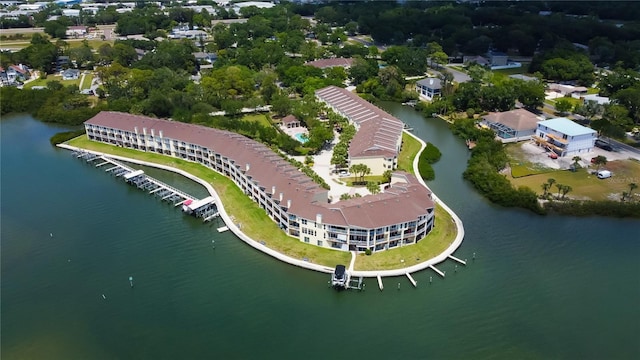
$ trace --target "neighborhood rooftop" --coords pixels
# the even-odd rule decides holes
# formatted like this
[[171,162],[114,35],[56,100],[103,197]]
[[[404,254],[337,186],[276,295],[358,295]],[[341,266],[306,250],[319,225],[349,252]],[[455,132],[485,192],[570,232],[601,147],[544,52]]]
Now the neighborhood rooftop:
[[330,58],[328,59],[320,59],[312,61],[305,63],[305,65],[314,67],[322,69],[326,68],[337,67],[349,67],[352,65],[354,58]]
[[423,85],[421,86],[427,87],[431,89],[442,89],[441,80],[437,78],[426,78],[418,81],[417,82],[418,85]]
[[540,119],[534,114],[524,109],[516,109],[511,111],[501,112],[493,112],[483,117],[486,120],[495,123],[502,124],[514,130],[518,130],[535,129]]
[[334,86],[330,86],[316,91],[316,96],[321,100],[331,106],[339,113],[346,117],[355,124],[357,131],[349,146],[349,157],[383,156],[387,158],[392,158],[398,155],[399,147],[398,143],[402,137],[403,125],[401,121],[351,92],[345,89]]
[[546,127],[566,135],[571,136],[576,136],[593,133],[596,133],[596,131],[578,124],[566,118],[556,118],[548,120],[539,122],[539,126],[546,126]]

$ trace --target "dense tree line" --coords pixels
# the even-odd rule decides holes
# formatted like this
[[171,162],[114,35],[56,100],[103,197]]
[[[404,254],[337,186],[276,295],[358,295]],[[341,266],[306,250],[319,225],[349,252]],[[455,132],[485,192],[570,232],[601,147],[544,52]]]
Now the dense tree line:
[[602,201],[590,201],[571,200],[567,201],[551,201],[544,204],[544,207],[547,211],[565,215],[578,216],[604,216],[624,218],[640,218],[640,203],[636,202]]
[[435,179],[435,172],[432,166],[432,164],[436,163],[440,159],[442,154],[436,146],[429,142],[424,149],[420,155],[419,159],[418,168],[420,176],[426,181],[430,181]]
[[96,115],[99,111],[106,110],[106,106],[103,104],[92,106],[86,96],[78,93],[78,88],[74,86],[64,87],[58,82],[53,82],[49,83],[46,89],[38,90],[23,90],[12,87],[4,87],[0,88],[0,97],[2,100],[2,105],[0,108],[2,115],[13,112],[26,112],[43,121],[63,124],[68,125],[78,125]]
[[[494,2],[478,4],[445,4],[434,2],[406,2],[401,6],[388,2],[344,3],[321,4],[315,10],[315,16],[320,22],[339,27],[356,24],[359,33],[370,34],[376,42],[384,44],[404,44],[408,42],[414,46],[423,47],[434,41],[439,42],[447,54],[484,54],[491,48],[505,52],[513,50],[524,56],[531,56],[536,51],[545,51],[554,48],[563,41],[588,45],[592,56],[602,65],[612,65],[620,61],[628,68],[634,68],[640,65],[640,26],[635,22],[640,16],[640,8],[637,4],[604,2],[590,3],[571,3],[565,2],[543,3],[532,3]],[[311,9],[307,6],[299,6],[297,12],[308,14]],[[609,19],[627,20],[624,26],[619,26]],[[545,16],[539,14],[546,11]]]
[[455,122],[452,126],[452,131],[461,138],[474,140],[476,145],[472,152],[466,169],[463,175],[465,179],[472,183],[476,189],[494,203],[508,207],[521,207],[540,214],[545,213],[538,203],[536,192],[527,187],[514,188],[507,178],[499,172],[506,166],[508,159],[501,142],[495,140],[495,134],[489,130],[478,129],[472,119],[463,119]]

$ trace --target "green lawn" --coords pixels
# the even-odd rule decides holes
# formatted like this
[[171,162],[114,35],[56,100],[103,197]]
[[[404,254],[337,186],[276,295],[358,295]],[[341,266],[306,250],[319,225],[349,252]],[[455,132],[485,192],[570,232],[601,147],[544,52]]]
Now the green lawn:
[[420,142],[411,136],[403,132],[402,139],[402,147],[400,153],[398,157],[398,169],[411,173],[413,173],[413,162],[415,157],[421,146]]
[[[599,179],[594,175],[588,173],[587,169],[580,169],[576,172],[572,172],[568,170],[551,170],[543,174],[539,174],[515,178],[509,177],[510,181],[516,186],[527,186],[539,194],[543,193],[541,185],[551,178],[555,179],[557,184],[562,184],[572,186],[572,191],[567,194],[568,198],[580,199],[603,200],[610,199],[619,200],[621,192],[629,190],[628,184],[633,182],[637,184],[640,183],[640,162],[631,160],[619,160],[607,163],[603,168],[612,171],[613,177],[603,180]],[[552,189],[552,193],[557,193],[557,189],[554,184]]]
[[521,62],[522,66],[518,68],[501,69],[493,70],[492,71],[496,73],[499,73],[507,75],[522,74],[526,74],[526,71],[527,73],[529,67],[529,63],[525,62]]
[[[235,222],[240,224],[242,231],[255,240],[264,241],[266,246],[297,259],[307,258],[311,262],[330,267],[340,264],[348,264],[350,260],[350,253],[322,248],[306,244],[284,234],[272,220],[229,179],[209,169],[202,165],[159,154],[143,152],[90,141],[84,135],[66,142],[73,146],[156,163],[178,168],[188,172],[210,183],[217,191],[229,215],[233,217]],[[429,235],[417,244],[374,254],[370,256],[358,256],[355,267],[359,270],[384,270],[408,266],[419,263],[439,254],[450,245],[456,235],[456,228],[448,213],[438,206],[436,210],[436,226]],[[411,138],[412,147],[416,148],[414,143],[420,144]],[[408,157],[415,158],[415,154],[404,154]],[[399,262],[404,258],[404,263]]]
[[44,86],[46,87],[48,82],[53,81],[58,81],[64,86],[72,85],[79,86],[80,80],[80,78],[75,80],[62,80],[61,76],[48,75],[46,79],[37,79],[26,84],[24,86],[25,89],[29,89],[35,86]]
[[84,82],[82,83],[81,90],[89,89],[90,88],[94,77],[93,73],[90,73],[86,75],[84,79]]
[[[114,42],[115,41],[110,41],[98,39],[90,39],[92,40],[87,40],[89,46],[94,49],[97,50],[98,48],[104,44],[109,44],[113,46]],[[76,48],[81,47],[83,43],[82,39],[68,39],[64,40],[68,43],[70,49],[71,48]]]
[[271,122],[269,120],[266,115],[262,114],[246,114],[248,115],[244,115],[241,119],[242,121],[253,122],[257,122],[262,125],[266,127],[268,127],[272,126]]

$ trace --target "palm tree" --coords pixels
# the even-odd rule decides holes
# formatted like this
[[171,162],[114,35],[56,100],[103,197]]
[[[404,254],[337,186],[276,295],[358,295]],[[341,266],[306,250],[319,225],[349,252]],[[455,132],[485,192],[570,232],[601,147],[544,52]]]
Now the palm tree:
[[625,191],[623,191],[621,195],[623,196],[621,196],[621,200],[623,203],[628,195],[629,197],[629,193]]
[[544,192],[543,193],[543,197],[547,198],[546,197],[548,193],[548,191],[551,185],[548,183],[546,182],[541,185],[541,186]]
[[548,184],[548,188],[551,189],[551,188],[556,181],[554,178],[549,178],[547,181]]
[[562,195],[562,199],[565,199],[566,194],[572,191],[572,187],[568,185],[562,185],[562,190],[561,188]]
[[387,183],[389,184],[391,183],[392,175],[392,171],[390,170],[385,170],[383,174],[383,183]]
[[632,194],[633,190],[634,190],[639,187],[638,186],[636,183],[629,183],[629,191],[627,195],[630,199],[632,198]]
[[580,156],[575,156],[572,158],[573,162],[572,167],[573,171],[576,171],[579,167],[579,161],[581,161],[582,160]]
[[556,183],[556,186],[558,190],[558,195],[555,197],[558,199],[560,199],[560,194],[562,190],[564,187],[564,185],[559,183]]

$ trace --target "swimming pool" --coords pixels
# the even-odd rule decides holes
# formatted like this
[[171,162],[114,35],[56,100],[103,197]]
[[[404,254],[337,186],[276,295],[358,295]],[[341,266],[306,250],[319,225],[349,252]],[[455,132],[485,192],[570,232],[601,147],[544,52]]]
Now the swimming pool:
[[306,134],[302,133],[298,133],[294,135],[296,139],[297,140],[302,143],[304,144],[305,143],[309,140]]

